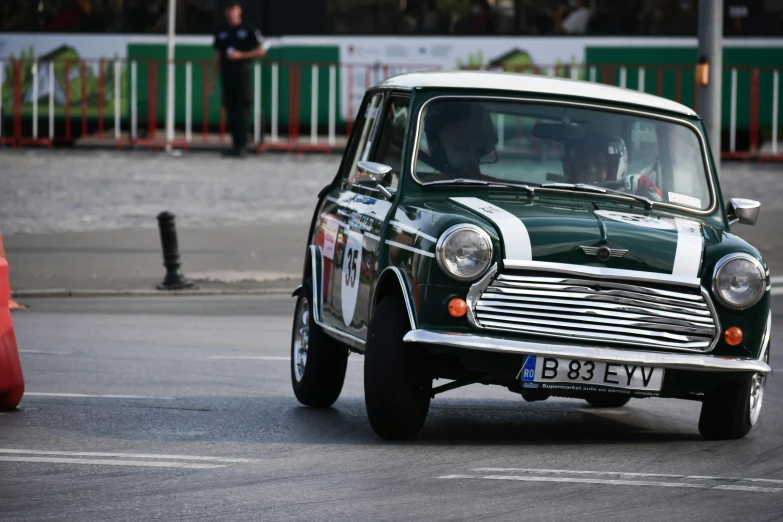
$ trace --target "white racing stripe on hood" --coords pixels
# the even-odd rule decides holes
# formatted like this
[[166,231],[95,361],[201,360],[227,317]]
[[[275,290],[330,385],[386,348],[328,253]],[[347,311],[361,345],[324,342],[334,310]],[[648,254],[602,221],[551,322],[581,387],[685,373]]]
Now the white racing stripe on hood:
[[493,222],[499,228],[506,258],[523,261],[532,260],[532,249],[529,234],[524,224],[518,217],[499,207],[475,197],[454,197],[450,199],[456,203],[481,214]]
[[675,256],[672,271],[673,275],[688,277],[698,277],[698,273],[701,263],[703,248],[703,238],[700,226],[698,222],[676,217],[675,222],[678,235]]

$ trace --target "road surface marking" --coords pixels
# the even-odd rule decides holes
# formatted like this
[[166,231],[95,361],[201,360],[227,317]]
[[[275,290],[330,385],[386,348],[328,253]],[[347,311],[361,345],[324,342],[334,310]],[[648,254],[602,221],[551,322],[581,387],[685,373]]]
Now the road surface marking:
[[209,456],[176,455],[164,454],[141,454],[127,453],[105,452],[84,452],[62,451],[32,450],[4,448],[0,448],[0,454],[18,454],[80,457],[106,457],[133,458],[169,460],[180,460],[203,461],[230,463],[247,463],[258,462],[258,459],[217,457]]
[[503,480],[529,482],[547,482],[566,483],[608,485],[635,486],[704,489],[717,489],[752,492],[775,493],[783,492],[783,488],[765,488],[749,486],[721,485],[715,485],[680,482],[670,482],[643,480],[631,480],[569,477],[503,475],[488,475],[484,476],[470,475],[445,475],[437,478],[446,479],[472,479]]
[[773,479],[751,478],[727,477],[690,475],[672,474],[663,474],[628,472],[598,471],[570,470],[548,469],[516,468],[476,468],[471,471],[492,472],[492,473],[505,472],[519,472],[549,474],[595,475],[602,475],[628,477],[653,478],[668,478],[692,480],[719,480],[740,481],[763,482],[778,484],[783,484],[783,480]]
[[174,400],[174,397],[155,397],[147,396],[125,395],[93,394],[63,393],[33,392],[25,392],[23,396],[44,397],[54,397],[77,398],[103,398],[126,399],[142,399],[165,400]]
[[30,354],[53,355],[68,355],[72,352],[49,351],[33,350],[17,350],[21,354]]
[[51,464],[77,464],[96,465],[119,466],[151,467],[160,468],[212,469],[226,467],[224,464],[204,464],[192,463],[166,462],[123,460],[93,459],[68,458],[46,457],[22,457],[0,456],[0,462],[50,463]]

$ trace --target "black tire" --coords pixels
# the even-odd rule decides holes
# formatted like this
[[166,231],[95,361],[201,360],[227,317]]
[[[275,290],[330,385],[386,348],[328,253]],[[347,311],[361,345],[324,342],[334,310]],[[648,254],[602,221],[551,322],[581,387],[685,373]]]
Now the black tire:
[[[722,440],[743,438],[757,424],[763,402],[763,394],[767,376],[760,374],[750,374],[740,381],[724,384],[706,396],[702,404],[698,428],[701,435],[708,440]],[[769,363],[769,348],[763,356],[764,362]],[[752,401],[756,404],[756,408],[751,407]],[[751,401],[752,395],[755,400]]]
[[[303,289],[297,300],[292,330],[290,371],[293,390],[299,402],[305,405],[318,408],[330,407],[340,395],[345,379],[349,350],[343,345],[329,336],[312,319],[312,282],[308,279],[303,284]],[[300,359],[297,359],[299,326],[307,326],[308,339],[302,371],[298,369]],[[306,310],[307,318],[302,320],[304,324],[297,321]]]
[[589,404],[595,407],[606,408],[618,408],[626,405],[630,401],[631,397],[617,394],[606,393],[604,394],[587,397],[585,399]]
[[376,306],[369,325],[364,367],[364,389],[366,410],[371,427],[379,437],[386,439],[409,439],[415,437],[423,426],[429,410],[432,379],[424,364],[423,357],[417,346],[402,342],[405,334],[411,328],[403,298],[399,296],[385,298]]

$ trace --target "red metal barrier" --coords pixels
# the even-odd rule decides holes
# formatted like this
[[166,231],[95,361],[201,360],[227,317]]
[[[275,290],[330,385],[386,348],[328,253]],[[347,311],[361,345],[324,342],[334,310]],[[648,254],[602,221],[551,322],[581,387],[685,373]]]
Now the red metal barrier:
[[[31,134],[29,130],[29,106],[22,106],[28,87],[22,85],[22,70],[29,62],[14,61],[11,76],[12,99],[3,107],[5,114],[13,114],[12,124],[0,139],[0,143],[17,146],[48,144],[73,141],[116,144],[117,148],[127,145],[161,149],[167,145],[186,148],[194,146],[192,135],[194,102],[198,105],[198,89],[201,82],[201,145],[218,146],[229,141],[225,109],[208,89],[211,61],[177,61],[180,67],[187,63],[189,76],[194,63],[202,68],[202,73],[195,82],[188,76],[186,140],[176,134],[169,143],[167,134],[158,130],[165,122],[158,94],[167,80],[160,68],[168,63],[164,60],[146,60],[137,64],[148,74],[132,82],[133,95],[123,108],[109,102],[111,71],[106,65],[114,65],[114,79],[111,86],[118,90],[119,67],[130,67],[131,61],[99,59],[60,62],[58,71],[65,102],[54,117],[53,111],[38,113],[39,100],[35,100],[34,113],[49,119],[50,137],[39,136],[37,121]],[[358,101],[366,88],[382,79],[398,73],[403,66],[390,64],[309,64],[279,62],[258,65],[253,77],[254,93],[252,128],[254,148],[258,154],[266,150],[331,152],[343,148],[345,135],[353,130]],[[739,67],[725,71],[736,70],[742,86],[731,89],[724,85],[725,96],[734,96],[735,115],[732,120],[732,142],[740,145],[720,154],[723,158],[770,160],[783,158],[775,146],[769,153],[770,118],[768,109],[771,69]],[[644,68],[648,75],[646,85],[654,85],[654,92],[682,102],[683,90],[691,87],[692,68],[688,66],[657,66],[602,64],[584,66],[539,64],[517,68],[517,72],[587,79],[610,85],[620,82],[644,90],[633,78],[636,69]],[[73,127],[74,89],[79,95],[81,126]],[[324,127],[324,108],[329,105],[328,140],[317,132]],[[106,132],[107,111],[114,112],[115,132]],[[316,77],[318,71],[329,74],[329,90],[324,104],[324,76]],[[96,71],[89,81],[97,80],[97,88],[87,85],[88,71]],[[270,98],[278,101],[272,111],[271,126],[268,110]],[[693,106],[698,102],[698,87],[693,83]],[[181,129],[182,104],[178,101],[178,123]],[[425,66],[410,66],[409,70],[438,68]],[[270,82],[270,68],[283,74],[274,73],[275,82]],[[36,66],[48,68],[48,62],[42,61]],[[338,125],[341,130],[339,144],[336,135]],[[728,119],[724,115],[723,127],[728,128]],[[80,75],[81,84],[72,85]],[[342,85],[342,98],[338,92],[338,85]],[[174,93],[180,101],[184,93]],[[648,74],[657,75],[653,83]],[[145,131],[138,137],[139,126]]]

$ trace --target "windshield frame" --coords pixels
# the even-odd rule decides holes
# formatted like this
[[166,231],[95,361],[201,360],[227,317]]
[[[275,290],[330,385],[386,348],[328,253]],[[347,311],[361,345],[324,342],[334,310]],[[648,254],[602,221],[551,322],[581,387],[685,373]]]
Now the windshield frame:
[[[423,130],[423,115],[430,103],[443,100],[464,101],[478,101],[557,105],[640,116],[685,126],[695,133],[698,139],[700,151],[709,190],[710,204],[705,210],[661,201],[654,201],[654,209],[671,209],[701,216],[711,215],[717,210],[719,201],[717,195],[712,164],[708,156],[708,150],[704,134],[698,126],[684,118],[670,116],[646,110],[611,106],[588,102],[550,98],[485,94],[465,94],[437,94],[426,99],[417,109],[411,147],[411,153],[408,159],[410,175],[416,185],[421,188],[436,186],[448,190],[450,184],[442,182],[423,182],[416,174],[416,166],[419,156],[420,143]],[[601,198],[606,198],[609,194],[569,191],[571,193]],[[529,184],[539,194],[547,193],[554,194],[562,191],[551,191],[546,188],[540,190],[536,184]]]

